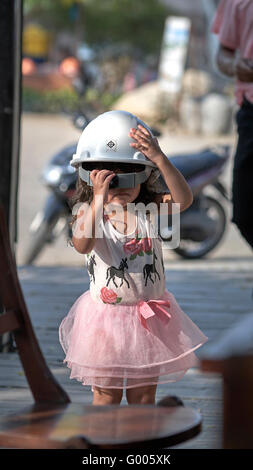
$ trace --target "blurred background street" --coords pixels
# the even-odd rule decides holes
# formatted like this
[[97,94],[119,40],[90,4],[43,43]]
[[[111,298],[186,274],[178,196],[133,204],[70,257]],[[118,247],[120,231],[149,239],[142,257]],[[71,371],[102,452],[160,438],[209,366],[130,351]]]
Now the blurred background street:
[[[17,258],[18,264],[23,264],[24,252],[29,242],[29,227],[37,211],[42,208],[49,191],[39,182],[39,176],[43,168],[48,162],[49,156],[53,154],[61,147],[76,142],[80,135],[80,131],[76,130],[68,116],[31,113],[23,113],[22,120],[22,137],[21,156],[18,231],[19,242],[17,248]],[[200,150],[206,146],[220,144],[230,144],[233,152],[236,141],[235,133],[228,135],[210,136],[192,135],[188,133],[175,133],[166,131],[159,140],[161,147],[167,155]],[[251,249],[241,236],[235,224],[229,223],[228,230],[219,246],[208,255],[206,260],[219,261],[238,261],[252,262]],[[51,265],[83,266],[84,261],[83,256],[77,253],[67,242],[65,234],[62,234],[53,245],[48,245],[33,263],[38,266]],[[180,259],[172,250],[165,250],[165,257],[171,267],[171,261],[190,265],[189,261]],[[228,190],[231,188],[232,165],[233,155],[222,177]],[[230,217],[232,207],[228,203],[226,208]],[[190,262],[196,264],[198,260]]]
[[[20,266],[27,262],[27,254],[36,235],[28,232],[36,214],[41,213],[49,194],[53,194],[39,178],[43,170],[55,154],[71,144],[76,144],[81,132],[73,122],[73,117],[89,120],[101,113],[113,109],[120,109],[131,112],[162,133],[159,139],[162,150],[169,156],[185,153],[200,152],[205,148],[223,144],[231,146],[229,162],[220,177],[230,197],[231,193],[233,160],[237,136],[235,125],[235,115],[237,108],[234,97],[234,81],[218,72],[215,60],[218,43],[217,36],[211,33],[211,25],[219,0],[189,2],[184,0],[148,0],[140,4],[137,11],[133,0],[122,2],[85,1],[62,0],[55,2],[24,0],[22,79],[21,152],[18,209],[18,241],[16,249],[17,262]],[[228,227],[220,243],[208,253],[205,259],[216,263],[239,261],[246,263],[251,262],[252,250],[240,234],[236,226],[230,222],[232,206],[222,198],[222,205],[227,214]],[[32,262],[38,266],[54,265],[83,266],[83,257],[66,243],[69,234],[65,231],[44,247]],[[170,267],[183,263],[188,266],[198,262],[182,259],[171,250],[165,249],[165,261]]]

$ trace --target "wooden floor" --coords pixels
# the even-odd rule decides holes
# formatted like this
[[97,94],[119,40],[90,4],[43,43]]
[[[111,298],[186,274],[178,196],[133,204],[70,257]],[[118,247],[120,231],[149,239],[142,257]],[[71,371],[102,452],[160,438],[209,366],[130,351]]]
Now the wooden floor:
[[[166,286],[175,296],[181,307],[208,337],[209,341],[195,353],[199,358],[211,342],[215,341],[222,333],[246,314],[252,312],[253,306],[251,295],[253,284],[253,261],[249,259],[235,262],[228,259],[216,264],[214,260],[202,260],[194,262],[180,260],[172,263],[166,263]],[[34,328],[42,350],[53,373],[75,403],[91,404],[92,400],[91,388],[82,386],[79,382],[69,379],[69,371],[63,362],[64,354],[58,340],[58,329],[60,322],[76,299],[88,288],[88,275],[85,267],[33,267],[19,266],[18,272]],[[180,396],[186,405],[192,407],[201,413],[203,420],[203,430],[199,436],[174,448],[183,448],[212,449],[221,447],[222,413],[222,392],[220,376],[213,374],[204,374],[195,368],[191,368],[179,382],[159,385],[157,389],[157,400],[168,394]],[[5,415],[32,402],[32,398],[17,353],[0,354],[0,414]],[[122,404],[127,404],[124,393]]]

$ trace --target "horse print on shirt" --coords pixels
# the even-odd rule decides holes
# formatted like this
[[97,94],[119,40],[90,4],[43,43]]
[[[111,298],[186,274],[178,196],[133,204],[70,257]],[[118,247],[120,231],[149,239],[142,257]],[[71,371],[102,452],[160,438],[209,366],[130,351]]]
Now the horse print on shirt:
[[157,270],[155,265],[155,261],[157,258],[156,253],[155,255],[155,250],[153,250],[153,263],[151,264],[145,264],[143,268],[143,273],[145,281],[145,287],[147,284],[147,280],[150,279],[154,285],[154,282],[151,276],[151,272],[155,274],[155,280],[157,275],[160,281],[160,276]]
[[87,263],[87,268],[90,278],[91,281],[92,279],[93,277],[93,282],[95,283],[94,266],[95,264],[96,266],[95,256],[94,254],[88,258]]
[[117,268],[114,266],[112,266],[108,267],[106,275],[106,279],[108,279],[106,286],[108,286],[109,283],[111,279],[112,279],[115,286],[118,287],[115,281],[115,277],[117,277],[121,278],[121,282],[120,287],[121,287],[123,283],[123,279],[127,284],[129,289],[130,287],[128,280],[125,277],[124,271],[126,267],[127,270],[128,269],[127,258],[122,259],[118,268]]

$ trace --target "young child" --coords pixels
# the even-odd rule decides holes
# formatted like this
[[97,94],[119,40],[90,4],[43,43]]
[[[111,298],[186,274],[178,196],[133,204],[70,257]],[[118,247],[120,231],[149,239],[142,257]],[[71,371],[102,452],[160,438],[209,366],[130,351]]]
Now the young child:
[[[92,210],[82,218],[81,209],[73,218],[77,227],[73,230],[72,244],[78,252],[86,255],[87,267],[90,278],[90,289],[82,294],[75,302],[59,326],[59,338],[66,355],[64,361],[71,370],[70,378],[75,378],[85,385],[92,385],[93,405],[120,404],[125,386],[128,404],[154,404],[157,384],[178,381],[189,368],[197,365],[198,361],[193,351],[201,346],[208,339],[181,309],[172,293],[166,289],[161,237],[153,232],[150,216],[146,211],[136,210],[140,202],[147,204],[153,202],[158,209],[161,202],[165,203],[170,214],[173,202],[179,202],[181,212],[192,204],[192,193],[182,174],[174,167],[163,153],[149,128],[136,117],[124,111],[110,111],[93,120],[82,133],[77,149],[77,154],[71,163],[79,168],[76,194],[72,204],[88,202]],[[161,174],[169,189],[165,194],[155,192],[150,185],[153,170]],[[127,175],[134,176],[135,183],[126,188],[122,182]],[[82,236],[82,225],[92,226],[90,236]],[[101,236],[93,236],[97,221]],[[122,209],[120,221],[118,210],[108,211],[108,207]],[[102,207],[102,217],[97,216]]]

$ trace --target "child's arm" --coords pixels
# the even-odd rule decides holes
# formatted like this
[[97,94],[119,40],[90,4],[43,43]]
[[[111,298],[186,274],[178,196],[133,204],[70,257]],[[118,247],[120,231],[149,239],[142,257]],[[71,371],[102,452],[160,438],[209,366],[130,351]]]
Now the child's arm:
[[[90,178],[93,184],[93,198],[90,205],[90,210],[86,210],[81,206],[78,211],[72,238],[72,242],[75,249],[82,254],[89,253],[93,248],[96,242],[96,237],[95,228],[97,227],[99,215],[103,214],[103,206],[107,199],[109,184],[111,180],[115,175],[111,170],[93,170],[90,174]],[[92,235],[91,237],[85,236],[84,233]]]
[[[90,206],[91,212],[86,210],[86,211],[82,210],[82,206],[80,207],[76,217],[76,220],[74,226],[72,240],[73,245],[76,250],[77,251],[82,254],[88,253],[92,250],[95,245],[96,239],[94,235],[94,231],[96,216],[96,212],[95,208],[94,199],[92,199]],[[90,226],[92,226],[92,232],[91,230],[92,237],[85,237],[84,232],[84,223],[86,230]]]
[[162,195],[160,194],[157,195],[157,203],[163,202],[168,204],[168,212],[171,212],[172,203],[180,203],[180,211],[183,211],[191,205],[193,201],[193,195],[191,190],[183,175],[170,161],[162,151],[158,143],[157,139],[152,137],[146,128],[141,125],[138,125],[138,129],[131,129],[129,136],[136,140],[136,142],[130,144],[145,155],[150,160],[157,165],[170,191],[171,195],[167,194]]

